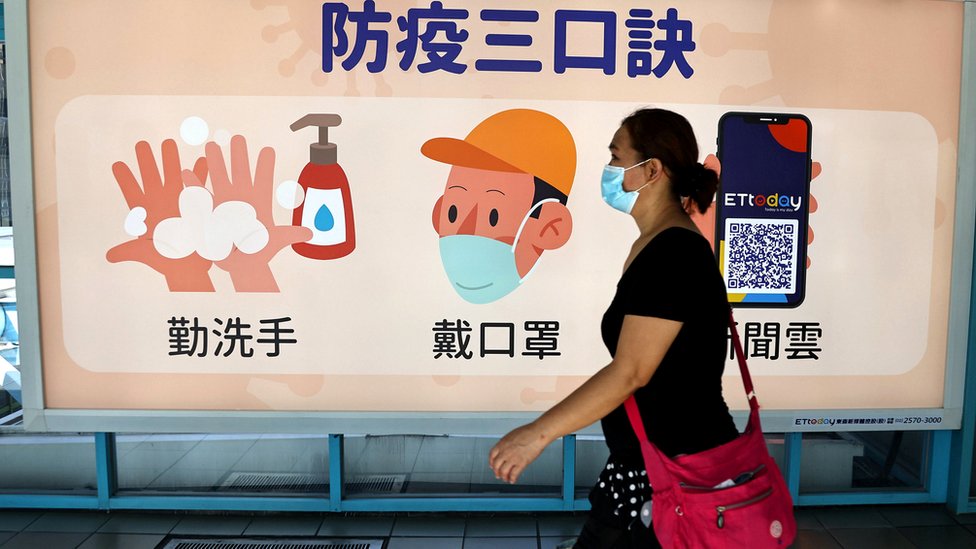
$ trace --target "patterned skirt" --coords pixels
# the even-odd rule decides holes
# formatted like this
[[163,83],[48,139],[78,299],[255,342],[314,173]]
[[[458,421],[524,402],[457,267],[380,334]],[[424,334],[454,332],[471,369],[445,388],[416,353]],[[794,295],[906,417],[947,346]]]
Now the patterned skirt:
[[652,492],[645,468],[641,465],[627,464],[617,461],[611,455],[589,495],[590,502],[594,511],[600,514],[602,519],[609,525],[622,529],[629,529],[633,524],[639,523],[643,517],[645,522],[649,522],[650,506],[644,507],[645,502],[651,501]]

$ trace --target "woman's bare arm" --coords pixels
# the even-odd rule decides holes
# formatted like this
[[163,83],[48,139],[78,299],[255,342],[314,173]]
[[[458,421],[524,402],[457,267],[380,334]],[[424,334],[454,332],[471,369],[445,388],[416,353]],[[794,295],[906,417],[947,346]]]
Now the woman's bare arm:
[[635,391],[646,384],[651,378],[682,327],[682,323],[661,318],[625,315],[615,356],[612,362],[600,370],[576,390],[533,422],[514,430],[501,439],[489,454],[489,462],[497,478],[513,484],[527,466],[538,457],[547,445],[558,438],[583,428],[602,418],[622,404]]

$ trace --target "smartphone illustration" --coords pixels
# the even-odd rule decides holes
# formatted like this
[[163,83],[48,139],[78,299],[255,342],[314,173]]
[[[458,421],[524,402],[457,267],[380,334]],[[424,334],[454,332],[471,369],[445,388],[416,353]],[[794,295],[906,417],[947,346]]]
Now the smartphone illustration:
[[724,278],[730,303],[736,307],[793,308],[802,304],[805,295],[806,255],[808,225],[812,127],[808,118],[800,114],[728,112],[720,118],[718,134],[718,156],[721,163],[721,181],[716,200],[716,256]]

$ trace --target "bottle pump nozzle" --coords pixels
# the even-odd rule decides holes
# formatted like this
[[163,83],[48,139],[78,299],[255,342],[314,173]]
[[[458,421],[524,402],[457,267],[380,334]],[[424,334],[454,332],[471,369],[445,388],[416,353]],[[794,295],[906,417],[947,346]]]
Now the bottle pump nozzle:
[[317,126],[319,129],[319,138],[317,143],[310,144],[310,162],[321,165],[337,163],[337,145],[328,141],[328,128],[341,125],[341,117],[336,114],[309,114],[290,125],[290,130],[295,131],[310,126]]

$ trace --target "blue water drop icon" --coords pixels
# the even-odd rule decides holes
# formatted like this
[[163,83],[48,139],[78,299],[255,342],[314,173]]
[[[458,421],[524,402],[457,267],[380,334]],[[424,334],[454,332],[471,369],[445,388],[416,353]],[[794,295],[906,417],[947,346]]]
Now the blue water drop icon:
[[335,220],[333,215],[327,205],[323,204],[316,214],[314,221],[315,228],[319,231],[324,232],[331,230],[335,225]]

